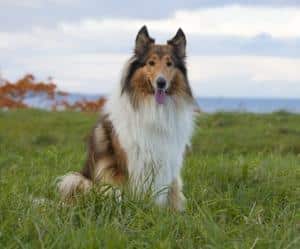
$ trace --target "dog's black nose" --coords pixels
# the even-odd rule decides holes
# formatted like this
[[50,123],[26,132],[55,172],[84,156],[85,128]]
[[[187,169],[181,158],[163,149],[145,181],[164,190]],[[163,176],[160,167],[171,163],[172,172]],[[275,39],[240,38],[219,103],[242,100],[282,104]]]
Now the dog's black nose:
[[165,88],[167,83],[165,79],[163,77],[159,77],[157,80],[157,87],[160,89],[164,89]]

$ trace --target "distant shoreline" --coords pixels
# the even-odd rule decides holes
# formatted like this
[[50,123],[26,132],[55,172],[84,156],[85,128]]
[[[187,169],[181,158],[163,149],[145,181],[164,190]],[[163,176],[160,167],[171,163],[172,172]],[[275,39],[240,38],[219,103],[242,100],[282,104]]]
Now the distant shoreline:
[[217,98],[198,97],[197,101],[200,107],[204,112],[213,113],[218,111],[231,112],[242,112],[265,113],[270,113],[278,111],[285,111],[293,113],[300,113],[300,99],[263,98],[221,98]]

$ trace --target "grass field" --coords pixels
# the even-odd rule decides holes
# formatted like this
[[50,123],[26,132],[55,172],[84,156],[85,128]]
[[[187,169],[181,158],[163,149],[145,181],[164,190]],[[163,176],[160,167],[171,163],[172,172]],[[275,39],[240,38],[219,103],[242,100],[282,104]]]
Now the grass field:
[[260,248],[285,249],[300,248],[300,116],[280,112],[268,115],[240,114],[225,114],[203,115],[198,119],[192,147],[186,159],[183,173],[184,183],[184,192],[188,200],[186,212],[180,214],[156,207],[148,197],[143,200],[135,198],[125,193],[122,202],[118,203],[113,197],[102,197],[96,190],[84,197],[79,197],[73,205],[66,206],[59,204],[59,198],[55,190],[55,178],[67,172],[80,169],[85,159],[85,138],[97,118],[95,114],[63,112],[59,113],[27,110],[23,111],[0,112],[0,248],[183,248]]

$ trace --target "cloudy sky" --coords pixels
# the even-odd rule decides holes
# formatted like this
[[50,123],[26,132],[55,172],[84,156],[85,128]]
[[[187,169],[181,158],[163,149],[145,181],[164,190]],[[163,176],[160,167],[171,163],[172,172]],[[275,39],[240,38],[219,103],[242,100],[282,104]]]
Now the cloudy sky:
[[40,79],[46,79],[49,75],[54,78],[60,89],[72,92],[95,93],[108,93],[118,84],[121,70],[124,63],[131,55],[136,34],[140,27],[146,23],[150,33],[159,43],[163,43],[175,34],[179,26],[185,31],[188,42],[188,64],[190,81],[195,94],[199,96],[245,97],[271,97],[300,98],[300,0],[242,0],[238,1],[228,0],[185,0],[143,1],[131,0],[127,1],[75,0],[0,0],[0,71],[3,77],[14,80],[27,73],[32,73]]

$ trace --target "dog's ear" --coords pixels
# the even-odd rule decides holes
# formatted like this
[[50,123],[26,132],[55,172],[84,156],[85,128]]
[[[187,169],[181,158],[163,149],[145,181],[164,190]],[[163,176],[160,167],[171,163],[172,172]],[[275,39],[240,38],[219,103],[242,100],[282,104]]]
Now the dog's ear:
[[186,38],[184,33],[182,29],[180,28],[179,28],[175,36],[171,39],[167,41],[168,44],[174,47],[175,51],[175,52],[180,58],[184,58],[186,55]]
[[154,43],[155,41],[154,39],[150,37],[146,26],[143,26],[139,31],[137,35],[135,43],[135,47],[134,51],[135,53],[138,57],[144,55],[148,49],[150,45]]

